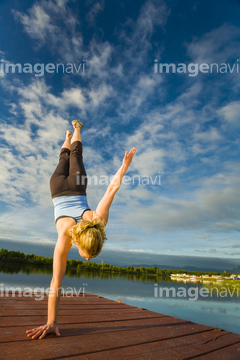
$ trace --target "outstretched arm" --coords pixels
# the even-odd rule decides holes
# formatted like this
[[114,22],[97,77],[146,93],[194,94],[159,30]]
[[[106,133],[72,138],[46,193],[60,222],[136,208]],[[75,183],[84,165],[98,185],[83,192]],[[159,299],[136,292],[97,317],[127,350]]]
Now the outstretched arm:
[[128,155],[126,150],[126,152],[122,162],[122,165],[117,172],[110,183],[103,197],[99,203],[96,210],[96,214],[98,218],[100,218],[107,224],[109,212],[109,209],[113,200],[114,196],[120,187],[122,180],[122,179],[126,172],[132,160],[134,154],[136,150],[136,148],[132,148],[129,153]]
[[39,337],[39,339],[43,339],[47,333],[55,333],[58,337],[60,334],[57,324],[57,316],[60,298],[61,296],[62,282],[66,269],[67,260],[68,252],[71,246],[70,239],[68,234],[63,232],[64,233],[59,234],[57,242],[54,250],[53,265],[53,276],[51,281],[49,294],[48,301],[48,318],[46,324],[26,331],[28,337],[35,339]]

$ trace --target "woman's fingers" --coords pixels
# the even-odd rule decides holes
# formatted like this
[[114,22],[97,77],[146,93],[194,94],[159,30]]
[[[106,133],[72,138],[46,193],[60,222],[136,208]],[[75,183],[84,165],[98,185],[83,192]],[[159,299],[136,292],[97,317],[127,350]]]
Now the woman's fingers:
[[132,148],[129,153],[129,155],[133,155],[135,153],[136,149],[134,148]]
[[32,336],[36,334],[36,331],[37,333],[39,329],[37,329],[33,331],[28,334],[27,336]]
[[34,328],[34,329],[27,330],[26,333],[31,332],[37,329],[38,328]]
[[42,326],[37,328],[31,329],[26,331],[28,337],[32,337],[33,339],[41,334],[43,330]]
[[41,328],[42,327],[37,327],[39,328],[32,329],[31,332],[32,333],[39,331]]
[[40,339],[44,338],[47,332],[47,330],[45,330],[39,338]]
[[136,149],[134,148],[130,150],[128,154],[127,155],[127,151],[126,150],[125,157],[127,157],[135,153]]
[[39,336],[40,334],[41,336],[42,330],[39,330],[39,331],[35,333],[32,337],[32,339],[33,339]]
[[133,148],[129,151],[129,155],[127,151],[125,152],[125,156],[123,157],[127,158],[131,153],[135,153],[136,149],[137,148]]
[[127,155],[127,151],[126,150],[125,155],[123,159],[123,164],[127,167],[129,166],[131,162],[133,157],[136,150],[136,148],[132,148]]

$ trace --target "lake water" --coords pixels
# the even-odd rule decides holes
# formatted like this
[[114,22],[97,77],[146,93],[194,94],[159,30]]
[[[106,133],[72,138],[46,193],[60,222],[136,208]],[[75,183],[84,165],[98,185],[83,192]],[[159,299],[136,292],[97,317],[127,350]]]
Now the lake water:
[[[163,314],[218,328],[240,334],[240,282],[218,283],[211,284],[207,283],[186,283],[160,279],[146,277],[139,279],[133,276],[117,276],[103,273],[103,275],[92,273],[72,277],[65,276],[62,284],[63,290],[69,294],[81,291],[105,297],[112,300],[121,299],[123,303],[150,310]],[[9,287],[20,288],[27,291],[29,287],[35,292],[48,291],[52,276],[51,274],[33,273],[28,274],[24,273],[11,274],[0,272],[0,291]],[[169,294],[165,293],[167,287]],[[40,296],[36,301],[40,302]]]

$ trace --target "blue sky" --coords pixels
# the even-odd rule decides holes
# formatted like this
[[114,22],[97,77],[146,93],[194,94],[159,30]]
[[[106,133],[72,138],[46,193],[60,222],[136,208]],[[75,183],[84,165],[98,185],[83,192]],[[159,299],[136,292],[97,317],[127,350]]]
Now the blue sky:
[[[161,181],[150,185],[133,183],[122,185],[111,208],[107,231],[108,240],[104,251],[122,251],[144,260],[144,254],[199,257],[240,259],[239,180],[239,152],[240,72],[236,71],[239,58],[240,32],[239,22],[240,4],[236,1],[140,1],[93,1],[42,0],[36,1],[0,1],[0,64],[54,64],[61,63],[65,66],[85,64],[85,72],[46,72],[39,76],[39,72],[25,73],[0,71],[0,134],[1,138],[0,189],[0,240],[19,241],[19,250],[28,243],[31,254],[31,244],[54,245],[57,237],[49,188],[49,179],[57,164],[59,151],[66,130],[71,128],[71,120],[78,118],[85,124],[82,133],[84,162],[88,175],[113,176],[120,166],[125,152],[135,146],[137,150],[126,176],[143,178],[161,176]],[[188,73],[154,73],[154,59],[159,63],[190,64],[228,64],[228,72],[199,72],[195,77]],[[108,186],[90,184],[87,190],[89,207],[94,210]]]

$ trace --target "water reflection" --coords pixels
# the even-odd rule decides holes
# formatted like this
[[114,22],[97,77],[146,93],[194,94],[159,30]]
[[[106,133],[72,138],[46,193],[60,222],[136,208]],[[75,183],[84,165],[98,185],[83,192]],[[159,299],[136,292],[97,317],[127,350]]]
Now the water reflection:
[[[124,281],[131,282],[135,281],[140,282],[144,282],[149,284],[153,284],[155,288],[152,293],[157,298],[184,298],[188,297],[189,300],[196,300],[196,294],[198,293],[203,300],[211,295],[211,298],[221,301],[222,300],[228,301],[227,300],[240,297],[240,282],[234,281],[218,282],[220,281],[197,282],[193,282],[182,280],[173,280],[167,277],[166,278],[155,276],[140,274],[117,273],[102,271],[98,272],[94,271],[79,270],[75,268],[67,268],[66,271],[65,277],[69,278],[100,279],[110,280],[111,279],[124,279]],[[35,275],[52,275],[52,266],[46,267],[38,266],[34,266],[27,264],[6,262],[0,264],[0,272],[4,274],[10,274],[12,275],[22,273],[20,274]]]
[[3,262],[1,263],[0,264],[0,272],[6,274],[16,274],[20,273],[31,274],[43,274],[45,275],[52,274],[52,267],[39,267],[37,266],[33,267],[32,265],[19,263]]
[[[79,270],[75,268],[68,268],[67,267],[65,277],[77,278],[81,276],[85,277],[86,279],[90,278],[111,279],[115,278],[116,279],[124,279],[127,281],[137,280],[143,282],[147,282],[156,283],[160,277],[142,274],[131,274],[125,273],[100,271],[100,272],[96,271],[82,270],[84,269]],[[14,263],[7,262],[3,263],[0,263],[0,272],[7,274],[19,274],[17,273],[33,274],[52,275],[52,266],[48,267],[36,266],[33,267],[32,265],[20,263]],[[171,279],[167,278],[166,277],[165,281],[171,283]]]

